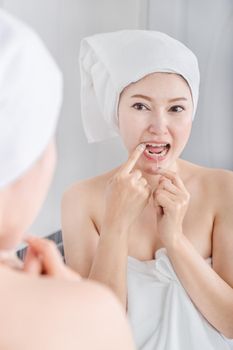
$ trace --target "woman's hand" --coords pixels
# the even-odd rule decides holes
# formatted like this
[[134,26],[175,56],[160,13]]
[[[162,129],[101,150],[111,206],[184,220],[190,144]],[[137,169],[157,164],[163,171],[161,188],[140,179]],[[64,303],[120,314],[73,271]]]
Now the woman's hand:
[[148,203],[151,193],[151,189],[145,178],[142,175],[141,171],[133,169],[136,163],[144,151],[146,147],[140,143],[136,148],[127,161],[111,179],[108,184],[106,191],[106,197],[105,210],[102,227],[113,228],[127,231],[131,225],[140,214]]
[[189,204],[190,196],[183,183],[179,176],[174,172],[163,169],[159,169],[158,172],[161,176],[159,180],[159,184],[157,188],[153,194],[154,200],[154,204],[157,210],[157,222],[158,232],[159,236],[165,247],[170,245],[174,243],[177,237],[180,237],[183,233],[183,229],[182,227],[184,218]]
[[69,280],[77,281],[81,280],[81,276],[66,266],[63,261],[62,257],[55,244],[55,243],[50,240],[45,239],[36,237],[27,237],[25,240],[28,244],[27,252],[25,257],[23,271],[31,274],[38,275],[47,275],[53,277]]

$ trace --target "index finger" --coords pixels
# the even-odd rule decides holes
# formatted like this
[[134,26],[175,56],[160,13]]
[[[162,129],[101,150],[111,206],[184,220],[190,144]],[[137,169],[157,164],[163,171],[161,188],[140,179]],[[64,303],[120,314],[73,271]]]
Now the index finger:
[[129,174],[133,169],[138,160],[146,148],[146,145],[144,144],[139,144],[132,153],[129,157],[125,164],[123,165],[122,170],[125,173]]
[[160,169],[156,172],[159,174],[167,178],[175,185],[180,188],[185,188],[184,184],[183,183],[183,182],[179,176],[179,175],[174,172],[163,168],[164,169]]
[[40,255],[41,262],[44,269],[46,270],[47,274],[51,274],[50,273],[54,274],[62,265],[63,268],[63,261],[62,257],[55,244],[51,241],[50,240],[36,237],[27,237],[25,240],[32,248],[35,253]]
[[32,249],[31,246],[28,246],[24,260],[24,266],[23,268],[24,272],[25,272],[36,275],[40,275],[42,270],[42,266],[40,260],[35,254]]

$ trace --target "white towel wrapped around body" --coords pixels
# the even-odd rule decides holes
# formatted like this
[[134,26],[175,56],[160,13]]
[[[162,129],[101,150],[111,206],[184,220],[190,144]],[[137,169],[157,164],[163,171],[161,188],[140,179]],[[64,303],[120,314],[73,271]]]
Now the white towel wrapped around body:
[[[155,260],[145,261],[140,261],[132,257],[128,257],[128,315],[136,344],[138,350],[233,350],[233,341],[227,339],[214,328],[202,315],[193,303],[180,282],[166,253],[166,248],[161,248],[156,253]],[[211,258],[205,261],[211,265]]]

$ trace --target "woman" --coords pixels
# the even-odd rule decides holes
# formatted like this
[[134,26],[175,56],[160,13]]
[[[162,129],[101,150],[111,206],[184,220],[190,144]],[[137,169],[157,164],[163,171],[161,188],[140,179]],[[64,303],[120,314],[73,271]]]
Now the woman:
[[29,246],[24,264],[18,261],[13,252],[18,244],[24,239],[24,235],[34,219],[45,197],[55,165],[55,146],[53,137],[62,99],[62,82],[61,75],[53,60],[38,37],[23,24],[1,10],[0,15],[0,178],[0,278],[1,284],[0,311],[0,322],[1,328],[0,349],[19,350],[32,349],[36,350],[93,349],[118,349],[117,341],[120,341],[120,347],[126,350],[133,349],[132,341],[124,314],[115,299],[109,291],[95,283],[81,281],[80,276],[64,265],[61,257],[53,244],[47,240],[28,236],[26,240]]
[[129,154],[128,162],[103,175],[75,184],[64,194],[63,207],[63,230],[66,260],[70,266],[79,271],[81,275],[104,283],[112,288],[128,312],[138,349],[148,350],[215,349],[230,349],[227,338],[233,338],[233,214],[233,176],[231,171],[205,168],[180,159],[180,155],[188,140],[198,100],[199,74],[197,61],[193,53],[184,45],[160,32],[130,30],[92,36],[83,40],[81,48],[82,112],[85,131],[90,142],[97,141],[119,133]]

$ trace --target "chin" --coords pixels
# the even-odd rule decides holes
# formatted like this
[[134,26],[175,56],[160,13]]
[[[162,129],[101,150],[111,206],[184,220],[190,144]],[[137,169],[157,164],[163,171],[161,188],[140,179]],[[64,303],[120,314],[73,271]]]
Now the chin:
[[142,169],[141,169],[145,174],[152,175],[157,175],[157,167],[155,164],[154,166],[146,167],[145,167]]
[[149,160],[144,161],[142,167],[141,165],[141,170],[148,174],[154,175],[155,174],[156,174],[158,168],[170,170],[168,169],[171,169],[178,159],[177,157],[171,156],[173,157],[168,157],[159,161],[158,160],[158,165],[156,161],[147,161]]
[[146,162],[142,167],[141,165],[141,170],[146,173],[152,175],[156,174],[158,169],[158,168],[167,169],[169,168],[170,164],[170,162],[166,161],[161,161],[160,163],[159,161],[157,165],[157,162]]

